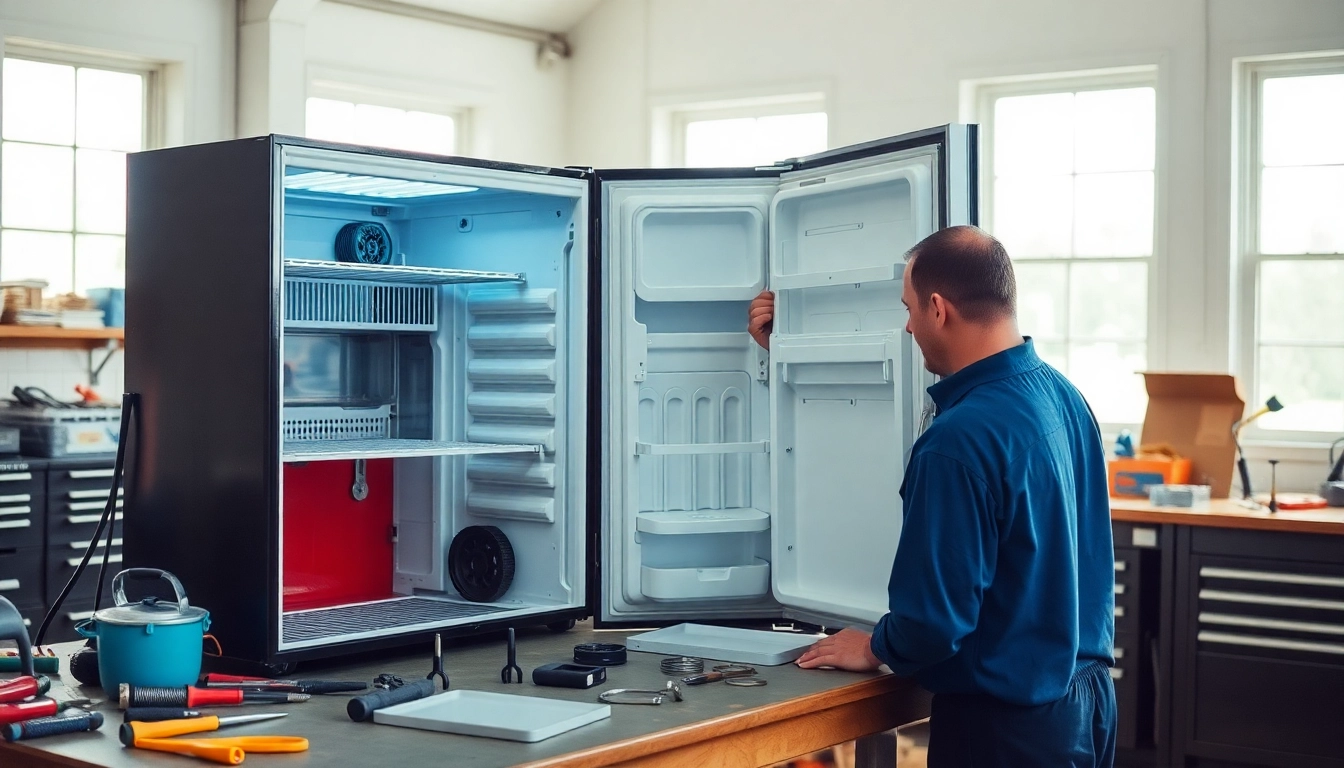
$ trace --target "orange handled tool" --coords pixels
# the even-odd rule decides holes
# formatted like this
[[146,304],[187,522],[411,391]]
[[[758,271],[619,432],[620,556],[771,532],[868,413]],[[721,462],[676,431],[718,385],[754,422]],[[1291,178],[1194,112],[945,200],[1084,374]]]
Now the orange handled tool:
[[305,738],[277,736],[195,739],[172,739],[168,737],[213,731],[219,728],[262,721],[286,716],[286,712],[221,718],[216,716],[154,722],[133,721],[122,724],[119,734],[120,739],[125,746],[188,755],[227,765],[237,765],[243,761],[246,751],[267,753],[300,752],[308,749],[308,742]]

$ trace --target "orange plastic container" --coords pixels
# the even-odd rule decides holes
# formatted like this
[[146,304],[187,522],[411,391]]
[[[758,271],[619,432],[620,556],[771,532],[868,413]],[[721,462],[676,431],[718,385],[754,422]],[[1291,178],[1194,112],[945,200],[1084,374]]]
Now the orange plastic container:
[[1115,458],[1108,463],[1108,471],[1111,496],[1148,498],[1148,486],[1167,484],[1187,484],[1191,470],[1191,459],[1179,458],[1171,460],[1156,460],[1129,458]]

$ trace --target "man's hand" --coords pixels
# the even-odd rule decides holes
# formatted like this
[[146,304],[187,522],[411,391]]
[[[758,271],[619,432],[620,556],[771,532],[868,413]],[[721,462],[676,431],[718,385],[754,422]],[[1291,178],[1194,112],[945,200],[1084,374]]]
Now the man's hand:
[[796,662],[799,667],[806,669],[821,667],[829,667],[852,671],[872,671],[878,669],[882,663],[872,652],[870,648],[871,636],[867,633],[847,628],[816,643],[802,656]]
[[748,330],[753,339],[763,348],[769,349],[769,338],[773,328],[774,302],[774,296],[770,291],[764,290],[750,303]]

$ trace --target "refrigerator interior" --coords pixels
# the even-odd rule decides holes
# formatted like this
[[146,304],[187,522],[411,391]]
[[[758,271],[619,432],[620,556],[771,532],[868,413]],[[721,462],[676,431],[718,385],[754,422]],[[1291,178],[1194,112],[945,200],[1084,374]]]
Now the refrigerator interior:
[[[606,407],[612,456],[604,477],[605,619],[619,621],[792,616],[805,619],[874,622],[885,612],[887,578],[902,526],[899,487],[906,455],[914,437],[928,376],[904,327],[906,314],[900,300],[904,253],[936,226],[935,147],[769,178],[617,180],[603,184],[603,243],[609,283],[605,294],[611,363]],[[768,354],[745,333],[748,304],[767,284],[776,294],[775,336]]]
[[[580,179],[287,146],[277,180],[283,277],[282,367],[279,651],[584,607],[585,400],[586,184]],[[516,570],[508,590],[492,601],[464,597],[448,574],[448,552],[455,535],[469,526],[494,526],[508,538]],[[337,262],[336,243],[345,226],[369,222],[379,223],[390,238],[390,265]],[[487,578],[505,566],[498,547],[477,547],[465,558],[468,579]],[[373,227],[366,242],[377,248],[383,236]]]

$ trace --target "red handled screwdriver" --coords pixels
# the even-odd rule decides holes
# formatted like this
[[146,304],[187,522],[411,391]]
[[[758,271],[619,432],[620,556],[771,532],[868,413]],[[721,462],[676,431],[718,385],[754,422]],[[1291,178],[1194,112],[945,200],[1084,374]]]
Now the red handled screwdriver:
[[22,676],[0,683],[0,703],[21,701],[28,698],[45,694],[50,688],[50,679],[45,676]]
[[0,724],[10,724],[30,720],[35,718],[51,716],[70,708],[87,706],[95,703],[87,699],[79,699],[61,702],[48,698],[40,698],[16,703],[0,704]]
[[190,687],[155,687],[135,686],[123,683],[119,687],[119,705],[122,710],[132,707],[182,707],[193,708],[205,706],[235,706],[252,703],[268,704],[302,702],[311,698],[310,694],[263,691],[247,691],[236,689],[219,689]]

